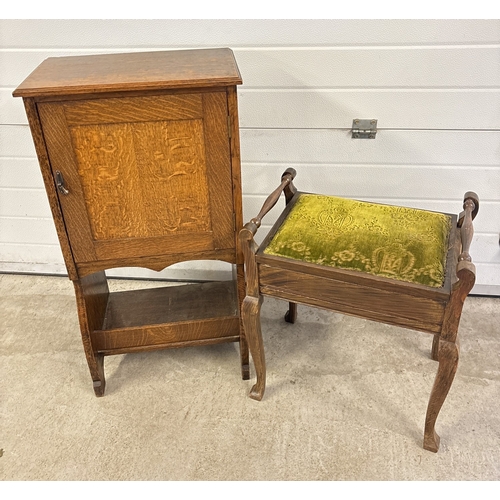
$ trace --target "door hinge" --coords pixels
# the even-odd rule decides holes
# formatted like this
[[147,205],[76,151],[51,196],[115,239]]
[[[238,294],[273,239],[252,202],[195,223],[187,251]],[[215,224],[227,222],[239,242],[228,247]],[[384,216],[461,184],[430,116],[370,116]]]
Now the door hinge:
[[377,131],[377,119],[354,119],[353,122],[351,131],[353,139],[375,139]]

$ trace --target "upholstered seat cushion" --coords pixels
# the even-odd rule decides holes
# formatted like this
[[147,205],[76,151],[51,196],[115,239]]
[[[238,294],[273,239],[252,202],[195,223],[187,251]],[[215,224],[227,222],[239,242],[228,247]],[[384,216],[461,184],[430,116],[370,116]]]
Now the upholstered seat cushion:
[[289,258],[321,265],[369,273],[375,275],[432,287],[442,287],[444,283],[449,232],[451,228],[451,217],[445,214],[410,208],[377,204],[323,195],[301,194],[299,198],[275,235],[264,250],[265,254]]

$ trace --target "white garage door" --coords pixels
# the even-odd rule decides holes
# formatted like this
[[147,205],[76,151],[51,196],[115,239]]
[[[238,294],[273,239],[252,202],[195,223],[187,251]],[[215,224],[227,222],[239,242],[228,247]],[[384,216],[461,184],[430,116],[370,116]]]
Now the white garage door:
[[[46,57],[109,52],[221,46],[233,48],[245,84],[239,88],[239,107],[245,220],[253,217],[286,168],[292,165],[298,172],[296,183],[298,189],[457,213],[461,210],[462,195],[469,190],[476,191],[482,201],[471,251],[479,275],[473,293],[500,295],[500,22],[496,20],[377,21],[311,20],[204,20],[192,21],[158,20],[0,20],[2,39],[0,54],[0,272],[66,273],[21,101],[11,97],[12,90]],[[188,279],[209,279],[228,273],[226,266],[213,263],[185,263],[157,274],[146,270],[117,270],[110,274]],[[376,139],[352,139],[350,129],[355,118],[378,120]],[[264,234],[278,213],[275,208],[261,230]]]

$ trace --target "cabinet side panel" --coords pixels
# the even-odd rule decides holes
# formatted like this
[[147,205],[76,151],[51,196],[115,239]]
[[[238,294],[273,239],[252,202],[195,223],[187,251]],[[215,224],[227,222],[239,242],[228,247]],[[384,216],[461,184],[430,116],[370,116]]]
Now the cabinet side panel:
[[78,276],[61,209],[56,191],[42,128],[36,105],[33,99],[29,98],[23,99],[26,112],[40,167],[51,210],[69,278],[74,281]]
[[204,112],[205,140],[208,181],[210,185],[210,206],[215,249],[235,247],[234,233],[235,229],[233,206],[233,193],[229,136],[227,100],[225,91],[203,94]]

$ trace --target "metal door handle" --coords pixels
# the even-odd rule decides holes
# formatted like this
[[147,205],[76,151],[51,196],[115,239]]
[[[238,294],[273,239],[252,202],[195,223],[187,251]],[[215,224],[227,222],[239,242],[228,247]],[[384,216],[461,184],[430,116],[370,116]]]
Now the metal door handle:
[[56,185],[60,193],[64,195],[68,195],[69,193],[68,189],[66,189],[63,176],[61,172],[57,170],[55,173],[56,181]]

